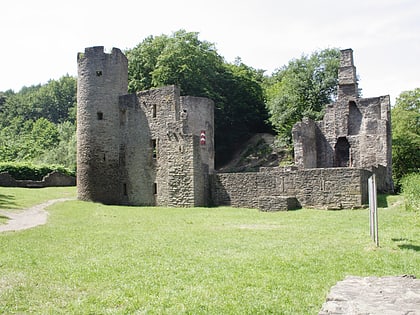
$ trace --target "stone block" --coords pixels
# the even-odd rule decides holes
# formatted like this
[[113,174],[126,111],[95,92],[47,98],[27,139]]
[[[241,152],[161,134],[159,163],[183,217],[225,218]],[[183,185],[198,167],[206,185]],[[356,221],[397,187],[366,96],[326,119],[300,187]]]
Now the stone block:
[[260,196],[258,199],[258,208],[262,211],[268,212],[277,211],[285,211],[290,210],[297,209],[299,204],[296,198],[295,197],[279,196]]

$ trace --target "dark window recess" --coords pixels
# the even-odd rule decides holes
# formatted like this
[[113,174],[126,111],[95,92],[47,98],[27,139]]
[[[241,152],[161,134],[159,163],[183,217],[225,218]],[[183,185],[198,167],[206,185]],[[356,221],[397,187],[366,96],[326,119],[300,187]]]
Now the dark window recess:
[[125,182],[123,185],[123,192],[124,196],[127,196],[128,195],[127,190],[127,185]]
[[152,151],[152,155],[153,159],[156,159],[157,157],[157,141],[156,139],[152,139],[151,142]]
[[102,71],[98,70],[97,72],[96,70],[96,76],[100,77],[101,75],[102,77]]
[[349,103],[349,107],[348,128],[348,134],[351,135],[358,135],[360,131],[361,126],[363,117],[361,112],[354,101],[350,101]]
[[99,120],[103,120],[103,113],[101,112],[97,112],[97,119]]
[[335,146],[335,161],[334,166],[337,167],[347,167],[351,166],[350,153],[350,145],[348,141],[345,137],[339,137]]
[[152,111],[152,117],[155,118],[156,118],[157,112],[157,108],[156,104],[153,104]]
[[157,193],[157,183],[154,183],[153,186],[153,194],[156,195]]

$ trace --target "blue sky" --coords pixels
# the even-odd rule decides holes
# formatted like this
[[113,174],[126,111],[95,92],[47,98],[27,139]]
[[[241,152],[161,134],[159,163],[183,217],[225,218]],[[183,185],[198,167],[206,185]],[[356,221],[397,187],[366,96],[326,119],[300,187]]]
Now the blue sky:
[[402,91],[420,87],[420,1],[416,0],[295,0],[291,1],[275,0],[206,0],[151,0],[147,1],[131,0],[108,1],[100,0],[37,0],[3,0],[0,4],[1,49],[0,54],[0,91],[11,89],[17,91],[22,87],[46,82],[50,79],[57,79],[66,74],[76,75],[76,55],[86,47],[100,45],[109,49],[113,47],[124,49],[133,47],[150,35],[170,34],[174,31],[181,29],[200,33],[200,39],[215,43],[218,51],[227,61],[232,62],[237,57],[241,57],[244,63],[255,68],[267,70],[267,74],[304,54],[309,54],[316,50],[335,47],[353,49],[355,62],[360,80],[359,85],[363,90],[363,97],[369,97],[390,94],[392,101]]

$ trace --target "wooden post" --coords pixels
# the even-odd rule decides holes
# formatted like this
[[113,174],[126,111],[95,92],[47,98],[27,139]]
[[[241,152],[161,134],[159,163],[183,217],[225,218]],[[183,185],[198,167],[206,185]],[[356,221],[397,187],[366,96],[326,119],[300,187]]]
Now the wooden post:
[[378,224],[377,198],[376,179],[375,174],[374,174],[368,179],[369,201],[369,210],[370,231],[370,235],[372,239],[375,243],[377,247],[379,247]]

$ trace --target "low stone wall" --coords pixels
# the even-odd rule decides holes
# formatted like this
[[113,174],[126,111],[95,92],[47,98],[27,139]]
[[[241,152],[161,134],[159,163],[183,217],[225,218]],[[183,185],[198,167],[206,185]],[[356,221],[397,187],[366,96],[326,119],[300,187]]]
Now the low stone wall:
[[8,172],[4,172],[0,173],[0,186],[7,187],[14,187],[37,188],[49,187],[72,186],[76,186],[76,178],[74,177],[57,172],[54,171],[50,173],[43,177],[42,181],[24,180],[17,180],[12,177]]
[[[368,202],[367,180],[371,173],[363,169],[353,168],[318,168],[314,169],[278,168],[261,168],[259,173],[219,173],[214,175],[212,179],[212,196],[214,205],[227,205],[238,207],[259,208],[259,201],[260,197],[276,196],[281,197],[295,197],[300,205],[304,207],[324,208],[329,209],[356,208],[361,207]],[[265,204],[262,208],[275,208],[273,199],[267,201],[263,198],[260,203],[264,204],[271,203],[271,207]]]
[[258,181],[259,173],[221,173],[212,175],[212,193],[211,193],[214,205],[227,205],[237,207],[258,208]]
[[260,196],[258,199],[258,208],[262,211],[270,212],[279,211],[284,211],[297,209],[300,207],[298,202],[296,198],[295,197],[273,196]]

